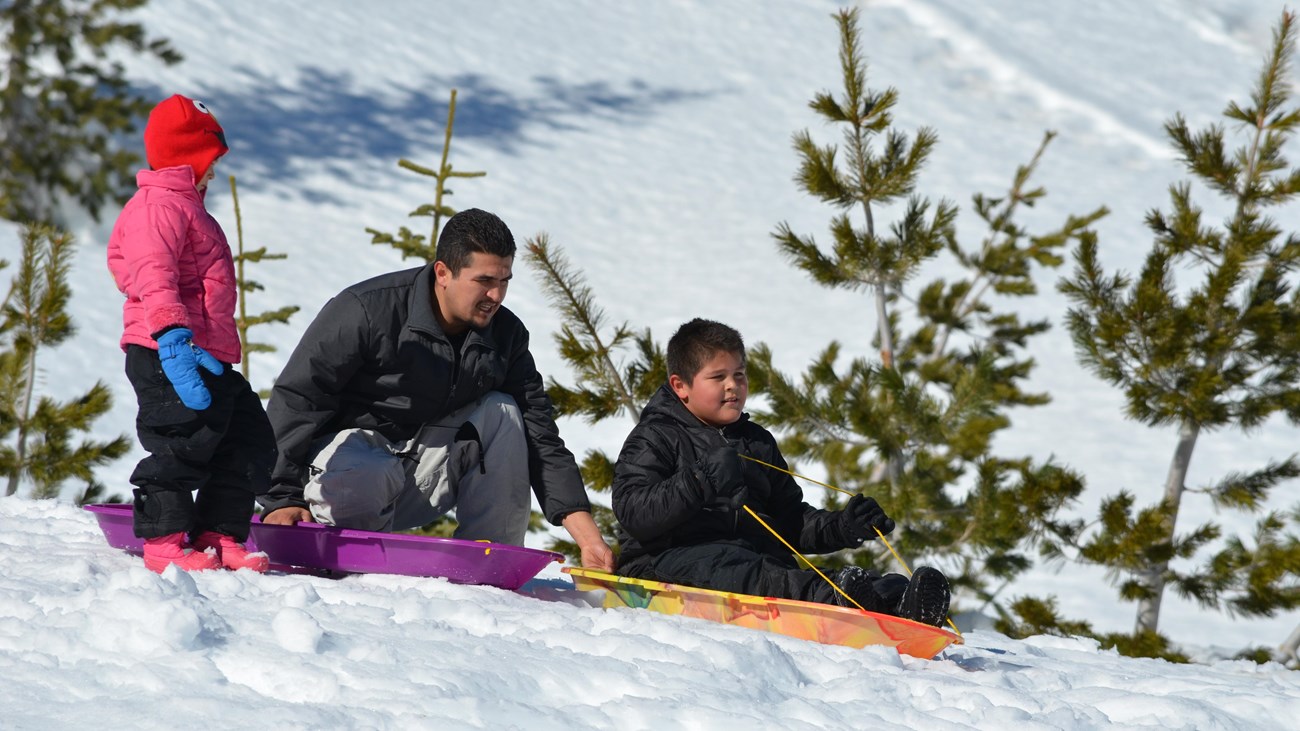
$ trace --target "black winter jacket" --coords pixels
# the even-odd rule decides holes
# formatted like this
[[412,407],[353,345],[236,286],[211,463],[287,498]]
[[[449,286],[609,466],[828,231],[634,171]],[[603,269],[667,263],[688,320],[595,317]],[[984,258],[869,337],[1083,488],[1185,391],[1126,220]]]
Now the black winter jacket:
[[[664,385],[653,395],[624,444],[616,464],[612,492],[613,509],[619,524],[620,566],[644,555],[654,555],[670,548],[718,541],[742,539],[773,555],[789,555],[789,551],[748,513],[714,506],[713,488],[695,463],[711,449],[729,442],[739,453],[783,469],[789,469],[772,434],[745,416],[721,429],[706,425],[688,411],[668,385]],[[789,474],[741,459],[749,495],[747,505],[801,553],[825,553],[850,547],[840,525],[839,513],[812,507],[803,501],[800,487]]]
[[529,334],[518,317],[502,306],[484,330],[469,330],[460,348],[458,367],[453,345],[434,317],[432,292],[433,264],[424,267],[386,274],[351,286],[329,301],[308,328],[275,384],[267,411],[276,433],[279,454],[269,494],[259,498],[267,511],[286,506],[307,506],[303,498],[309,451],[315,439],[350,428],[373,429],[395,442],[412,438],[421,426],[434,421],[494,390],[510,395],[520,408],[527,433],[529,470],[532,486],[547,519],[555,525],[568,513],[591,510],[576,463],[559,435],[548,395],[529,349]]

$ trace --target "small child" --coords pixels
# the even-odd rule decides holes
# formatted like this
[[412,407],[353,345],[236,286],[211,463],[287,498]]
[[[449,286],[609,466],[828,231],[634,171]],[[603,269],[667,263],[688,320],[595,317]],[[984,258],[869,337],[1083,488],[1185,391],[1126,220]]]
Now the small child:
[[[839,512],[815,508],[803,502],[801,490],[790,475],[742,458],[740,454],[783,469],[787,467],[773,435],[743,413],[748,392],[743,339],[734,328],[697,318],[681,326],[667,346],[668,382],[653,395],[625,442],[614,470],[613,502],[622,548],[617,572],[622,575],[731,592],[853,606],[814,571],[800,566],[789,550],[741,507],[747,505],[801,554],[826,553],[857,546],[896,527],[874,499],[855,494]],[[835,572],[834,581],[865,610],[892,614],[940,627],[947,616],[950,592],[945,575],[931,567],[920,567],[910,580],[899,574],[881,575],[854,565]]]
[[143,135],[149,169],[137,173],[138,190],[123,209],[112,230],[107,253],[109,268],[125,297],[122,347],[126,354],[126,373],[138,397],[137,433],[147,455],[132,472],[135,535],[144,538],[144,565],[159,573],[172,564],[186,571],[218,568],[267,570],[267,555],[245,550],[256,493],[267,491],[276,453],[274,436],[260,399],[232,364],[241,361],[241,345],[234,316],[238,293],[232,255],[221,227],[205,209],[204,200],[218,158],[228,151],[223,129],[203,103],[175,94],[152,109]]

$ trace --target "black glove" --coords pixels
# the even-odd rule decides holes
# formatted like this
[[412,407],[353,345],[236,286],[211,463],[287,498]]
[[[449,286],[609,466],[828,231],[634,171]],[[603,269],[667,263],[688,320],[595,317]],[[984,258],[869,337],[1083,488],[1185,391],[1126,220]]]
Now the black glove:
[[858,494],[852,497],[840,513],[841,527],[846,538],[853,545],[860,545],[863,541],[877,538],[877,529],[881,535],[888,535],[895,527],[895,523],[884,511],[875,499]]
[[728,445],[715,448],[696,461],[697,473],[706,492],[706,507],[737,510],[748,501],[748,490],[744,480],[742,464],[736,449]]

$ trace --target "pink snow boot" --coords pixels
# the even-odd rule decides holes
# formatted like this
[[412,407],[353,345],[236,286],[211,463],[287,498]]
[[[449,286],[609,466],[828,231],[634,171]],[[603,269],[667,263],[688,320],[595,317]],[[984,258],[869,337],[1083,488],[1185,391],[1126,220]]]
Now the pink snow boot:
[[183,531],[156,538],[149,538],[144,541],[143,554],[145,566],[152,571],[161,573],[170,565],[175,565],[182,571],[200,571],[220,568],[221,564],[216,555],[199,550],[194,550],[185,544],[186,535]]
[[244,545],[231,536],[211,531],[203,531],[194,541],[194,546],[200,550],[214,548],[222,566],[231,570],[246,568],[256,572],[262,573],[266,572],[269,566],[269,557],[264,552],[249,552]]

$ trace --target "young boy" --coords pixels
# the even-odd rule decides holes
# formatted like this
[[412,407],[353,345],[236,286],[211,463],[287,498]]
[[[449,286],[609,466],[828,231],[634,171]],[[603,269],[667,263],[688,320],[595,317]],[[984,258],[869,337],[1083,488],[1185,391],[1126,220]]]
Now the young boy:
[[[786,470],[786,466],[773,435],[743,413],[748,390],[743,339],[735,329],[716,322],[696,318],[682,326],[669,341],[667,351],[668,382],[654,394],[624,445],[615,468],[613,502],[622,548],[617,572],[621,575],[739,593],[853,606],[814,571],[798,565],[798,559],[741,506],[749,507],[801,554],[818,554],[856,547],[878,534],[889,534],[895,525],[874,499],[855,494],[843,510],[830,511],[809,506],[791,476],[739,456],[743,455]],[[893,614],[939,627],[946,618],[950,593],[946,578],[936,568],[920,567],[910,581],[899,574],[880,575],[854,565],[835,572],[833,580],[865,610]]]

